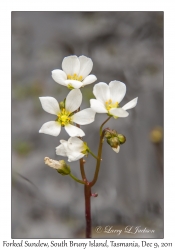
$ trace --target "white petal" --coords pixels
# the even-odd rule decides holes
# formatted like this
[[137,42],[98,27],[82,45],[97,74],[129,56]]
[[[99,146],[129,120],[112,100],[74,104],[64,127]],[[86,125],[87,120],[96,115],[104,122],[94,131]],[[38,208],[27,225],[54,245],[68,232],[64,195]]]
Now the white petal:
[[76,74],[78,75],[80,68],[80,62],[77,56],[73,55],[74,56],[69,56],[64,58],[62,64],[62,68],[64,72],[68,75],[70,74],[71,75]]
[[79,76],[82,76],[83,78],[83,79],[87,76],[88,76],[91,71],[92,71],[93,63],[91,59],[85,56],[80,56],[79,59],[80,63],[80,67]]
[[111,114],[118,117],[126,117],[130,114],[128,112],[121,108],[112,108],[114,109],[110,109],[109,112]]
[[120,149],[120,146],[116,147],[118,148],[111,148],[117,153],[119,153]]
[[93,89],[93,93],[98,101],[102,102],[103,103],[104,103],[110,99],[110,94],[109,87],[106,83],[102,82],[101,82],[97,84],[96,84]]
[[123,83],[119,81],[115,81],[117,80],[113,81],[112,81],[109,83],[110,95],[113,102],[117,102],[120,103],[124,97],[126,93],[126,85]]
[[82,82],[83,85],[82,86],[88,85],[96,81],[97,79],[98,78],[94,75],[88,75]]
[[65,79],[66,81],[67,77],[64,71],[57,69],[55,70],[53,70],[52,73],[52,77],[54,80],[56,82],[64,86],[66,86]]
[[90,102],[91,107],[95,112],[100,113],[107,113],[107,111],[104,104],[103,104],[97,100],[95,99],[91,99]]
[[79,128],[73,125],[69,124],[65,126],[65,129],[68,134],[72,137],[76,136],[80,136],[81,137],[85,135],[85,134],[82,129]]
[[75,80],[66,80],[65,83],[66,86],[71,85],[73,88],[78,89],[82,87],[83,83],[83,82]]
[[86,108],[88,109],[85,109],[73,115],[72,118],[73,122],[78,123],[76,124],[84,125],[92,123],[94,120],[96,112],[92,109],[90,108]]
[[42,107],[45,111],[51,114],[55,114],[56,115],[60,112],[60,108],[56,99],[52,97],[39,97]]
[[67,143],[67,141],[65,140],[60,140],[61,145],[62,144]]
[[68,141],[68,144],[67,145],[70,150],[73,151],[81,152],[83,150],[83,146],[84,144],[82,140],[76,137],[70,137]]
[[43,124],[39,131],[39,133],[50,134],[48,135],[57,136],[60,134],[61,129],[61,125],[57,122],[53,121],[49,121],[49,122]]
[[66,110],[69,110],[67,111],[72,112],[78,109],[80,106],[82,102],[82,94],[80,90],[78,89],[74,89],[70,91],[66,98],[66,102],[65,104]]
[[122,107],[124,110],[127,110],[135,107],[137,104],[138,97],[135,98],[126,104]]
[[70,162],[78,160],[83,157],[84,157],[84,154],[77,152],[73,152],[73,153],[68,155],[68,162]]
[[67,156],[65,147],[63,146],[65,145],[60,144],[62,145],[57,146],[56,149],[56,154],[59,155],[63,156]]

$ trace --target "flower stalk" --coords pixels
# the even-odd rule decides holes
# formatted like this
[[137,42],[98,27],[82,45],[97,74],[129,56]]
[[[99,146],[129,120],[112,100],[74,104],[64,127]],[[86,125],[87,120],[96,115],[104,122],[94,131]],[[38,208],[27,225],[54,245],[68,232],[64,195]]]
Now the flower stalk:
[[85,210],[86,226],[86,238],[91,238],[91,187],[89,185],[85,185],[84,188],[85,204]]
[[81,180],[80,180],[73,175],[72,174],[71,172],[69,175],[69,176],[77,182],[83,184],[85,184],[85,182]]
[[104,140],[105,130],[102,130],[104,125],[108,122],[111,117],[108,118],[104,121],[100,127],[100,135],[99,146],[97,159],[96,168],[93,180],[90,183],[91,188],[96,182],[97,181],[100,168],[102,152],[103,142]]
[[98,160],[98,158],[89,148],[88,152],[97,160]]

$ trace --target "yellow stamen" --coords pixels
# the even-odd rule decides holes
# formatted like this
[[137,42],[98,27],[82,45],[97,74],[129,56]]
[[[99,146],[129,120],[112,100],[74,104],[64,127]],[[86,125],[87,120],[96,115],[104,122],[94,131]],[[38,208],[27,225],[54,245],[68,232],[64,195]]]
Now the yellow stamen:
[[72,75],[68,74],[67,77],[68,80],[73,80],[82,81],[83,80],[83,76],[79,76],[75,73]]
[[71,119],[70,115],[71,113],[65,109],[62,109],[60,113],[56,115],[58,116],[57,117],[56,121],[58,122],[63,126],[67,125],[67,124],[71,123]]
[[83,77],[81,76],[79,76],[78,79],[80,81],[82,81]]
[[109,111],[110,109],[114,108],[118,108],[119,107],[119,103],[117,102],[113,103],[111,99],[109,99],[109,100],[105,102],[106,109]]
[[67,75],[67,79],[71,79],[71,75]]

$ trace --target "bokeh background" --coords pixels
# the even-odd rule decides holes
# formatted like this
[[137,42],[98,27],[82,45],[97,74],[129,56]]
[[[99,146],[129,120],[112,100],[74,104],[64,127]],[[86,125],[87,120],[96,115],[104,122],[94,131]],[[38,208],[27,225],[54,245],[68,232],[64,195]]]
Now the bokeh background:
[[[92,210],[93,238],[163,238],[163,90],[163,12],[61,12],[12,12],[12,238],[85,238],[85,228],[83,186],[75,182],[67,176],[61,176],[44,164],[44,156],[58,160],[62,158],[55,154],[55,147],[59,145],[59,139],[69,139],[64,129],[58,137],[37,133],[43,123],[53,119],[53,115],[47,113],[42,109],[38,96],[53,96],[59,101],[63,100],[70,90],[58,84],[51,78],[51,70],[60,69],[63,58],[73,54],[79,56],[83,54],[91,58],[94,63],[92,73],[98,77],[96,83],[102,81],[108,83],[113,80],[119,80],[125,83],[127,87],[127,92],[122,104],[138,96],[138,105],[133,109],[129,111],[130,115],[126,119],[110,120],[106,126],[116,130],[126,136],[127,140],[125,144],[121,146],[121,150],[118,155],[104,142],[103,159],[98,180],[92,191],[98,193],[98,198],[92,198]],[[95,122],[82,128],[88,136],[84,138],[96,154],[98,145],[99,127],[107,116],[97,113]],[[155,230],[156,233],[118,234],[98,234],[94,231],[96,226],[104,227],[110,225],[115,229],[123,229],[128,225]],[[82,89],[84,100],[82,108],[89,108],[89,101],[93,96],[92,91],[94,83]],[[85,168],[89,181],[93,176],[95,165],[95,160],[89,156],[86,160]],[[73,173],[80,178],[79,162],[75,162],[70,165]]]

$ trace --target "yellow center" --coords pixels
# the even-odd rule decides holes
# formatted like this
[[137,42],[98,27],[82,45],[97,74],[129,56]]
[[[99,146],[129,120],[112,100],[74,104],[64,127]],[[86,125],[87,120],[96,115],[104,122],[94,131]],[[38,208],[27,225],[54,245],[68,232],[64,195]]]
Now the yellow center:
[[71,74],[67,75],[67,79],[72,80],[82,81],[83,79],[83,77],[81,76],[76,75],[78,74],[69,75]]
[[109,99],[109,100],[105,102],[105,106],[108,111],[113,108],[118,108],[119,107],[119,103],[117,102],[113,103],[111,99]]
[[56,121],[60,123],[62,127],[63,126],[64,126],[70,123],[71,123],[71,121],[70,112],[67,111],[63,108],[60,113],[59,113]]

